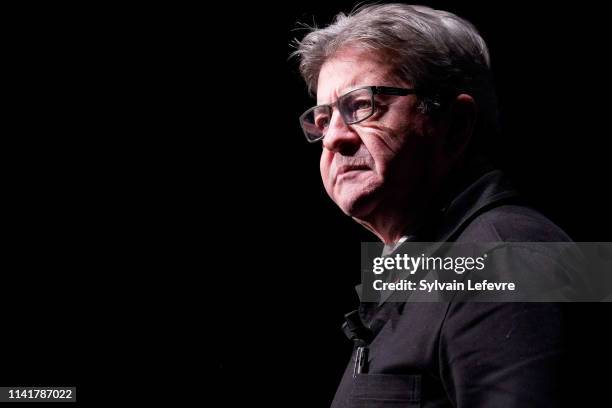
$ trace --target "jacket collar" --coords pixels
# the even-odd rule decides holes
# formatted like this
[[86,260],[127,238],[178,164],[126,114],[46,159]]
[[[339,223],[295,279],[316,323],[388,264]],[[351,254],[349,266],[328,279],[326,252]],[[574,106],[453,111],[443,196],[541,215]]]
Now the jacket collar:
[[471,182],[466,183],[448,204],[441,209],[437,217],[416,236],[423,242],[446,242],[453,241],[460,232],[464,228],[479,214],[486,210],[518,197],[519,193],[510,183],[503,173],[499,170],[492,170],[483,174]]
[[[431,253],[435,252],[443,243],[454,241],[461,232],[477,215],[490,208],[500,205],[509,200],[519,197],[519,193],[510,183],[506,177],[500,170],[494,169],[477,172],[473,175],[468,174],[451,188],[444,199],[437,201],[442,204],[437,206],[430,212],[427,223],[414,234],[408,237],[405,242],[431,242],[435,243],[431,249]],[[361,300],[361,283],[354,288]],[[382,303],[386,299],[380,299]],[[396,250],[400,249],[402,244]]]

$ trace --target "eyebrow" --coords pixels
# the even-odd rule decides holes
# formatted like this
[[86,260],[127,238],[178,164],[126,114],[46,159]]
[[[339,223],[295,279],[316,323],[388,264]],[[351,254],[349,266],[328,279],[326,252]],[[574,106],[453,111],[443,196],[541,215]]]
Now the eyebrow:
[[[370,86],[368,85],[359,84],[356,79],[354,79],[351,81],[337,93],[337,97],[336,100],[341,96],[351,91],[361,87]],[[321,102],[321,103],[317,101],[317,105],[326,105],[334,103],[332,102]]]

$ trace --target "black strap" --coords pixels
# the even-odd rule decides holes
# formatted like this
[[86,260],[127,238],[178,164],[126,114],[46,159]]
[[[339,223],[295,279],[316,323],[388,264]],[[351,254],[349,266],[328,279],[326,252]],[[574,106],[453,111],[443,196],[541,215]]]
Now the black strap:
[[342,326],[342,329],[346,336],[360,346],[366,345],[370,343],[373,338],[373,334],[371,330],[363,324],[358,311],[354,310],[344,316],[345,317],[345,321]]

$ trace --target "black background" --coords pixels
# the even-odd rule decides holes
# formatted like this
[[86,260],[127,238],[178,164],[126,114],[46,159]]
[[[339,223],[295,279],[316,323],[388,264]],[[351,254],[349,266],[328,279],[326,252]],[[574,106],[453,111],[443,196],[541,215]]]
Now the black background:
[[[290,39],[304,35],[296,29],[296,21],[326,25],[338,10],[350,11],[353,2],[285,5],[273,16],[254,8],[244,22],[254,36],[233,43],[230,52],[240,50],[229,65],[233,78],[226,83],[254,90],[242,101],[252,109],[236,108],[237,94],[228,94],[227,124],[221,137],[232,157],[228,169],[237,158],[242,163],[235,179],[225,185],[230,191],[222,205],[236,209],[235,223],[224,230],[229,242],[239,241],[240,251],[230,245],[226,255],[244,267],[223,268],[225,293],[241,293],[232,310],[221,317],[221,371],[226,383],[226,401],[239,397],[232,390],[245,389],[247,398],[281,404],[294,400],[306,406],[328,406],[350,355],[351,345],[339,330],[343,314],[356,307],[353,286],[359,280],[359,242],[375,239],[337,209],[324,192],[318,173],[319,146],[305,143],[296,117],[313,103],[300,80],[295,61],[287,61]],[[473,22],[488,43],[499,96],[503,135],[498,142],[497,161],[535,205],[578,241],[610,241],[609,154],[609,74],[603,56],[609,36],[605,32],[606,23],[597,7],[538,6],[531,3],[425,2],[430,5],[455,12]],[[595,374],[610,367],[610,335],[606,333],[610,309],[605,305],[572,305],[571,345],[574,351],[570,362],[571,386],[581,390],[576,402],[586,405],[602,400],[608,377]]]
[[[375,239],[337,209],[324,192],[318,173],[320,146],[307,144],[296,119],[312,103],[299,77],[295,61],[288,61],[297,22],[327,24],[338,10],[350,11],[353,2],[311,2],[302,4],[210,5],[200,9],[180,6],[28,6],[3,13],[7,21],[6,54],[8,100],[4,156],[5,229],[2,309],[3,313],[1,385],[77,385],[80,401],[112,400],[114,394],[137,400],[162,394],[184,399],[166,388],[186,384],[210,399],[209,387],[231,407],[261,401],[268,405],[328,406],[352,348],[339,329],[343,314],[356,307],[353,287],[359,280],[359,243]],[[503,136],[498,143],[498,161],[532,202],[578,241],[612,241],[609,191],[610,101],[607,16],[598,6],[563,7],[501,1],[485,5],[472,2],[424,2],[435,7],[448,9],[473,22],[489,45],[500,102]],[[595,374],[610,367],[607,305],[574,305],[573,313],[582,319],[573,329],[575,386],[584,388],[584,406],[603,398],[608,376]],[[128,391],[127,385],[137,385],[139,392]]]

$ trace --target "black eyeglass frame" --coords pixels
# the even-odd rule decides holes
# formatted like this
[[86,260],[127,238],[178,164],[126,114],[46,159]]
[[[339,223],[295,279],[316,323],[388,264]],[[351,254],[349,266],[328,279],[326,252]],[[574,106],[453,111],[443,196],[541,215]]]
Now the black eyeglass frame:
[[304,118],[316,109],[326,107],[330,112],[330,117],[333,110],[333,107],[338,105],[339,102],[352,93],[365,89],[369,89],[371,92],[371,112],[364,117],[353,121],[349,119],[345,116],[345,113],[339,110],[339,112],[343,120],[347,125],[351,125],[359,123],[371,117],[376,111],[376,106],[374,98],[375,95],[405,96],[417,93],[417,90],[412,88],[402,88],[382,86],[366,86],[354,89],[342,95],[334,102],[330,104],[325,104],[314,106],[307,110],[299,117],[300,125],[308,142],[315,143],[321,140],[326,136],[322,133],[320,137],[314,139],[309,136],[304,123]]

